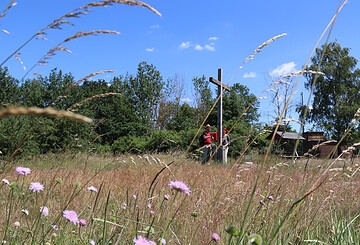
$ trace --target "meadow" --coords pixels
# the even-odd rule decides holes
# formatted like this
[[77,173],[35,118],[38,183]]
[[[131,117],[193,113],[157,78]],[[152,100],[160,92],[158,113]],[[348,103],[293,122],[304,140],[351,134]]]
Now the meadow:
[[[302,159],[295,162],[275,157],[270,161],[274,163],[271,167],[261,166],[262,155],[251,159],[252,165],[242,163],[235,166],[213,163],[202,167],[197,161],[189,159],[177,161],[182,156],[177,154],[124,155],[114,156],[79,154],[47,155],[19,160],[16,165],[30,168],[32,172],[26,175],[18,174],[15,167],[11,167],[3,179],[9,180],[9,185],[3,182],[1,186],[1,223],[3,240],[11,244],[88,244],[92,242],[96,244],[131,244],[134,239],[140,236],[156,242],[162,238],[169,244],[247,244],[246,236],[257,233],[262,239],[262,244],[358,244],[360,240],[359,222],[360,190],[357,159],[337,160]],[[188,195],[169,187],[170,181],[183,181],[191,191]],[[64,210],[76,211],[77,217],[73,223],[62,214]],[[40,182],[44,188],[38,192],[28,189],[33,182]],[[239,232],[243,231],[242,238],[236,232],[232,235],[228,228],[232,227]],[[47,216],[39,208],[44,206],[48,208]],[[214,233],[219,234],[218,242],[212,238]],[[261,244],[254,241],[248,244]],[[253,194],[258,179],[258,186]]]

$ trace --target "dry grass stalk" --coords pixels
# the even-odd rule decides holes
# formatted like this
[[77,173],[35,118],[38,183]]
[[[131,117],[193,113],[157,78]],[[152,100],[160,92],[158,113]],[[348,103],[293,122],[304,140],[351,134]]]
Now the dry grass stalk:
[[108,1],[97,2],[91,3],[83,7],[88,6],[87,8],[91,7],[100,6],[104,6],[111,5],[115,3],[126,4],[126,5],[135,6],[140,6],[145,7],[152,11],[156,14],[160,16],[163,16],[158,11],[149,5],[140,1],[119,0],[118,0],[106,0]]
[[11,8],[17,4],[15,1],[17,0],[11,0],[11,1],[8,6],[7,6],[3,12],[0,16],[0,18],[3,18]]
[[46,27],[37,34],[43,34],[43,31],[47,29],[62,29],[62,25],[65,24],[73,25],[72,23],[66,20],[66,19],[73,18],[79,18],[83,15],[87,15],[91,8],[96,7],[105,7],[118,3],[134,6],[136,5],[145,7],[149,9],[158,15],[161,16],[161,14],[155,9],[149,5],[139,1],[135,1],[115,0],[109,0],[107,1],[93,2],[85,5],[72,11],[69,13],[57,19],[56,19]]
[[104,118],[100,120],[99,121],[95,126],[94,126],[89,135],[89,136],[93,135],[91,134],[94,133],[96,129],[99,125],[105,118]]
[[120,34],[120,33],[116,31],[102,30],[94,30],[96,31],[84,32],[82,31],[78,32],[73,36],[64,40],[63,43],[66,42],[70,41],[76,38],[92,35],[95,36],[97,36],[97,34]]
[[16,59],[17,60],[20,62],[23,67],[24,70],[26,70],[26,66],[25,68],[24,64],[20,58],[19,55],[21,55],[21,53],[16,53],[14,56]]
[[109,70],[102,70],[104,71],[94,72],[96,73],[91,73],[91,74],[86,76],[83,78],[79,80],[78,81],[78,82],[82,82],[88,79],[89,78],[99,74],[109,73],[113,73],[117,71]]
[[77,121],[90,123],[93,121],[90,118],[67,111],[59,111],[54,109],[50,107],[45,108],[31,107],[17,107],[13,106],[2,110],[0,110],[0,118],[3,117],[11,115],[23,115],[44,116],[50,116],[55,117],[66,118]]
[[309,70],[307,71],[299,71],[288,74],[283,76],[284,78],[288,78],[296,76],[302,74],[300,75],[305,74],[312,74],[317,75],[315,74],[320,75],[325,75],[325,74],[321,72],[311,71],[313,70]]
[[95,139],[90,142],[89,141],[89,145],[92,145],[96,140],[105,135],[107,134],[100,134],[102,135],[98,135]]
[[261,52],[262,49],[267,46],[271,43],[277,39],[282,37],[288,34],[284,33],[280,35],[278,35],[272,38],[265,42],[261,45],[255,50],[254,51],[244,62],[245,63],[253,59],[253,56],[258,53]]
[[100,94],[87,98],[83,100],[78,103],[75,104],[71,106],[68,110],[72,109],[74,107],[78,107],[82,105],[83,103],[93,99],[98,98],[105,97],[111,95],[121,95],[121,93],[106,93],[104,94]]

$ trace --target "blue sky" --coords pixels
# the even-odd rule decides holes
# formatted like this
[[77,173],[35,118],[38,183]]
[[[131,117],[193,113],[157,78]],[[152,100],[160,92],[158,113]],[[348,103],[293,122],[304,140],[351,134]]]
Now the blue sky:
[[[47,40],[34,40],[21,50],[20,58],[27,69],[37,62],[45,53],[62,41],[79,31],[106,30],[119,31],[119,35],[105,35],[83,37],[70,41],[65,46],[73,53],[59,52],[49,60],[49,65],[36,67],[33,71],[45,75],[55,67],[72,73],[77,80],[91,73],[103,70],[116,70],[116,73],[93,77],[109,80],[114,76],[128,73],[135,74],[138,63],[144,61],[155,65],[165,79],[173,77],[177,74],[183,78],[187,92],[185,99],[192,100],[192,78],[196,76],[216,77],[218,67],[223,69],[224,83],[232,85],[237,82],[247,86],[254,95],[269,98],[261,100],[261,121],[269,123],[272,119],[273,109],[270,102],[271,92],[265,92],[270,82],[269,75],[301,70],[321,34],[335,13],[339,5],[339,1],[331,0],[315,0],[291,1],[287,0],[219,1],[212,0],[202,1],[175,0],[171,1],[154,0],[146,2],[162,13],[161,17],[143,7],[118,4],[112,6],[94,8],[88,15],[70,20],[75,26],[64,26],[63,30],[48,30]],[[0,22],[0,30],[7,30],[10,34],[0,32],[0,58],[1,62],[13,51],[35,33],[51,22],[77,8],[91,2],[82,0],[66,0],[60,1],[50,0],[18,0],[15,5]],[[359,60],[360,54],[360,34],[358,26],[360,22],[360,1],[350,0],[338,17],[329,41],[337,40],[342,46],[351,48],[350,54]],[[241,64],[260,44],[281,33],[288,33],[285,37],[280,38],[266,47],[241,69],[235,74]],[[13,58],[6,63],[12,76],[20,78],[26,73],[18,60]],[[294,99],[294,104],[300,101],[299,92],[305,92],[302,79],[297,89],[298,92]],[[0,3],[3,10],[11,0]]]

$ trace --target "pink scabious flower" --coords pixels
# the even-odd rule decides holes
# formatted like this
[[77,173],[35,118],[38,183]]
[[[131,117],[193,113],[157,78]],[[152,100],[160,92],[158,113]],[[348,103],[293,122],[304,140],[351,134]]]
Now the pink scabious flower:
[[147,203],[149,204],[147,205],[150,210],[152,206],[151,203]]
[[90,244],[93,245],[95,245],[95,241],[94,240],[90,240]]
[[141,237],[143,236],[138,236],[137,240],[135,237],[133,240],[135,244],[136,245],[156,245],[156,243],[152,241],[149,241],[148,239]]
[[44,187],[41,183],[37,182],[32,182],[29,188],[31,190],[34,192],[36,191],[39,192],[44,190]]
[[75,225],[80,222],[79,221],[79,220],[77,215],[75,211],[69,210],[64,210],[63,212],[63,216],[68,220],[71,222],[75,223],[73,224]]
[[152,215],[156,214],[155,213],[152,209],[149,213]]
[[80,219],[79,222],[80,226],[86,226],[87,224],[86,220],[84,219]]
[[171,188],[181,192],[185,194],[190,195],[190,190],[184,182],[180,181],[170,181],[169,185],[170,187]]
[[10,184],[8,180],[6,179],[2,179],[2,182],[5,184],[9,185]]
[[95,192],[98,192],[97,188],[93,187],[95,186],[93,186],[87,187],[87,190]]
[[217,233],[213,233],[212,236],[212,240],[215,240],[213,241],[218,242],[220,239],[219,235]]
[[163,238],[159,238],[158,240],[161,244],[166,245],[166,240]]
[[273,195],[272,197],[271,195],[267,197],[269,200],[274,200]]
[[40,213],[41,211],[43,216],[48,216],[49,215],[49,211],[47,207],[46,206],[42,206],[41,208],[40,206]]
[[28,168],[20,167],[16,167],[15,171],[20,175],[25,175],[25,176],[31,173],[31,170]]

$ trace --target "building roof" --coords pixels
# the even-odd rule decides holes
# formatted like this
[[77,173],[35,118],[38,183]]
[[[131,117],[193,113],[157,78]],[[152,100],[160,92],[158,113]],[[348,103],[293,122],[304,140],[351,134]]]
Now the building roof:
[[[283,139],[286,139],[296,140],[298,139],[303,140],[306,139],[297,133],[287,132],[283,132],[277,131],[276,134]],[[273,135],[272,134],[267,137],[268,138],[269,138]]]

